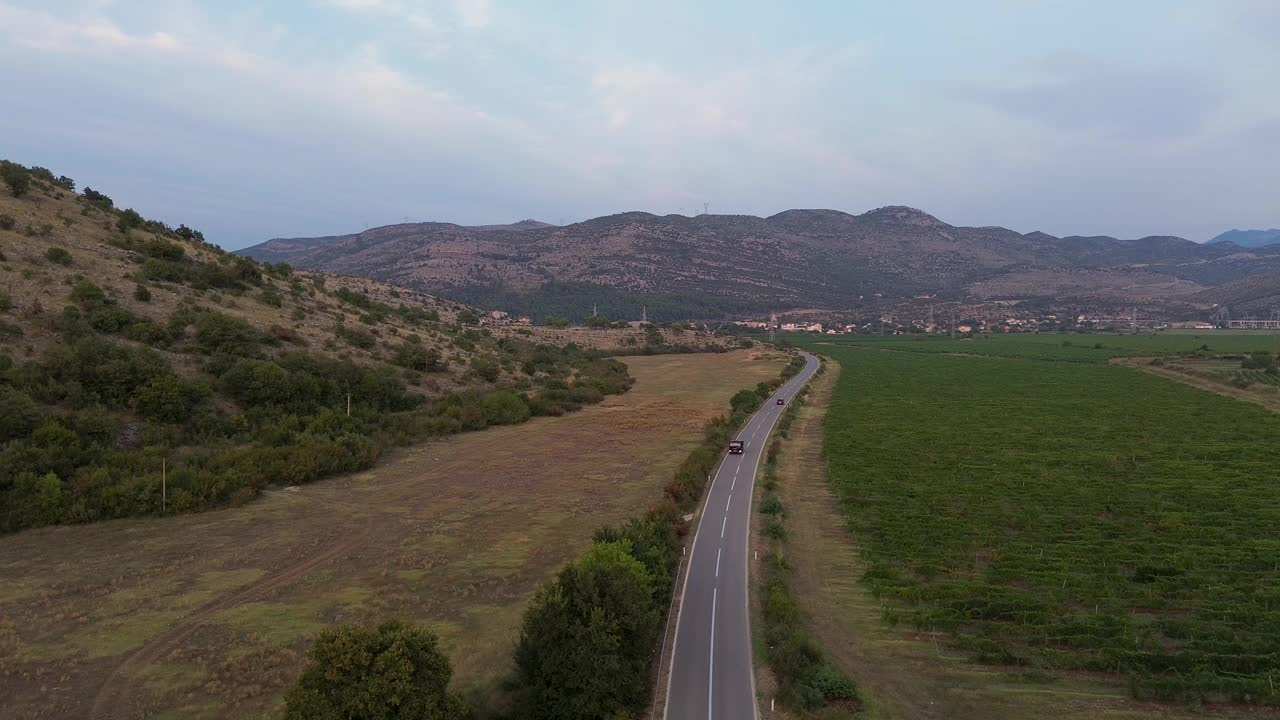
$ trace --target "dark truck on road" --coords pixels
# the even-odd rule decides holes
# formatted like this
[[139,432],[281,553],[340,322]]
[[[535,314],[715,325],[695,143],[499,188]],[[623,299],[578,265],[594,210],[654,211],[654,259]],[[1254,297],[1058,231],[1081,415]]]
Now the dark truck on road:
[[728,451],[729,454],[743,454],[746,446],[745,440],[732,440],[729,442]]

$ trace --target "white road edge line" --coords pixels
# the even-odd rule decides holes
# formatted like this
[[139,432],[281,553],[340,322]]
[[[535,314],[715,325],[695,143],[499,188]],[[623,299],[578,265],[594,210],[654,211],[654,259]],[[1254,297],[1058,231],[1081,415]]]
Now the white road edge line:
[[715,568],[715,577],[718,578],[720,563],[722,548],[718,548],[717,552],[717,556]]

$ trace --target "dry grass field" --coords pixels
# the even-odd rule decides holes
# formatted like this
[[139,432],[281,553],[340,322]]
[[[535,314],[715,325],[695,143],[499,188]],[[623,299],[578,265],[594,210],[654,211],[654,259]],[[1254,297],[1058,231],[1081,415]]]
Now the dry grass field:
[[703,422],[724,411],[733,392],[776,376],[786,361],[779,355],[735,353],[628,358],[635,388],[574,414],[453,437],[403,450],[371,471],[275,492],[249,506],[192,516],[41,529],[0,538],[0,703],[6,718],[253,718],[269,716],[300,669],[311,635],[328,624],[398,617],[430,623],[441,633],[452,656],[460,690],[486,695],[506,672],[521,613],[531,592],[566,562],[586,550],[594,527],[626,518],[660,497],[660,488],[699,438]]

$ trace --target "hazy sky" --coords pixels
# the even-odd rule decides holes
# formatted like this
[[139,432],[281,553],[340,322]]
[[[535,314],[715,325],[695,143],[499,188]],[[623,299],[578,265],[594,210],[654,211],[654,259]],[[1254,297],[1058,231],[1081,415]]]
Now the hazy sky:
[[1230,227],[1280,227],[1280,0],[1065,0],[756,2],[749,0],[331,0],[259,3],[242,0],[0,0],[0,155],[67,174],[152,217],[200,228],[213,240],[233,249],[274,237],[344,233],[404,219],[486,223],[533,218],[559,223],[636,208],[662,214],[710,206],[712,212],[770,214],[792,207],[827,207],[858,213],[884,204],[913,204],[955,224],[1004,226],[1062,234],[1176,234],[1202,241]]

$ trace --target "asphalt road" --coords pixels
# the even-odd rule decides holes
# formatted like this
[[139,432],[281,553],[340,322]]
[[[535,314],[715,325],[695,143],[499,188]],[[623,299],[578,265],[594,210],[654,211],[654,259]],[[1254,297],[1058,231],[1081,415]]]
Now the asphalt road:
[[749,531],[755,476],[774,426],[786,407],[775,404],[778,397],[788,402],[818,370],[818,359],[805,352],[806,366],[772,395],[735,438],[747,441],[743,455],[726,455],[713,480],[696,530],[689,567],[678,614],[664,716],[668,720],[750,720],[757,717],[748,598]]

